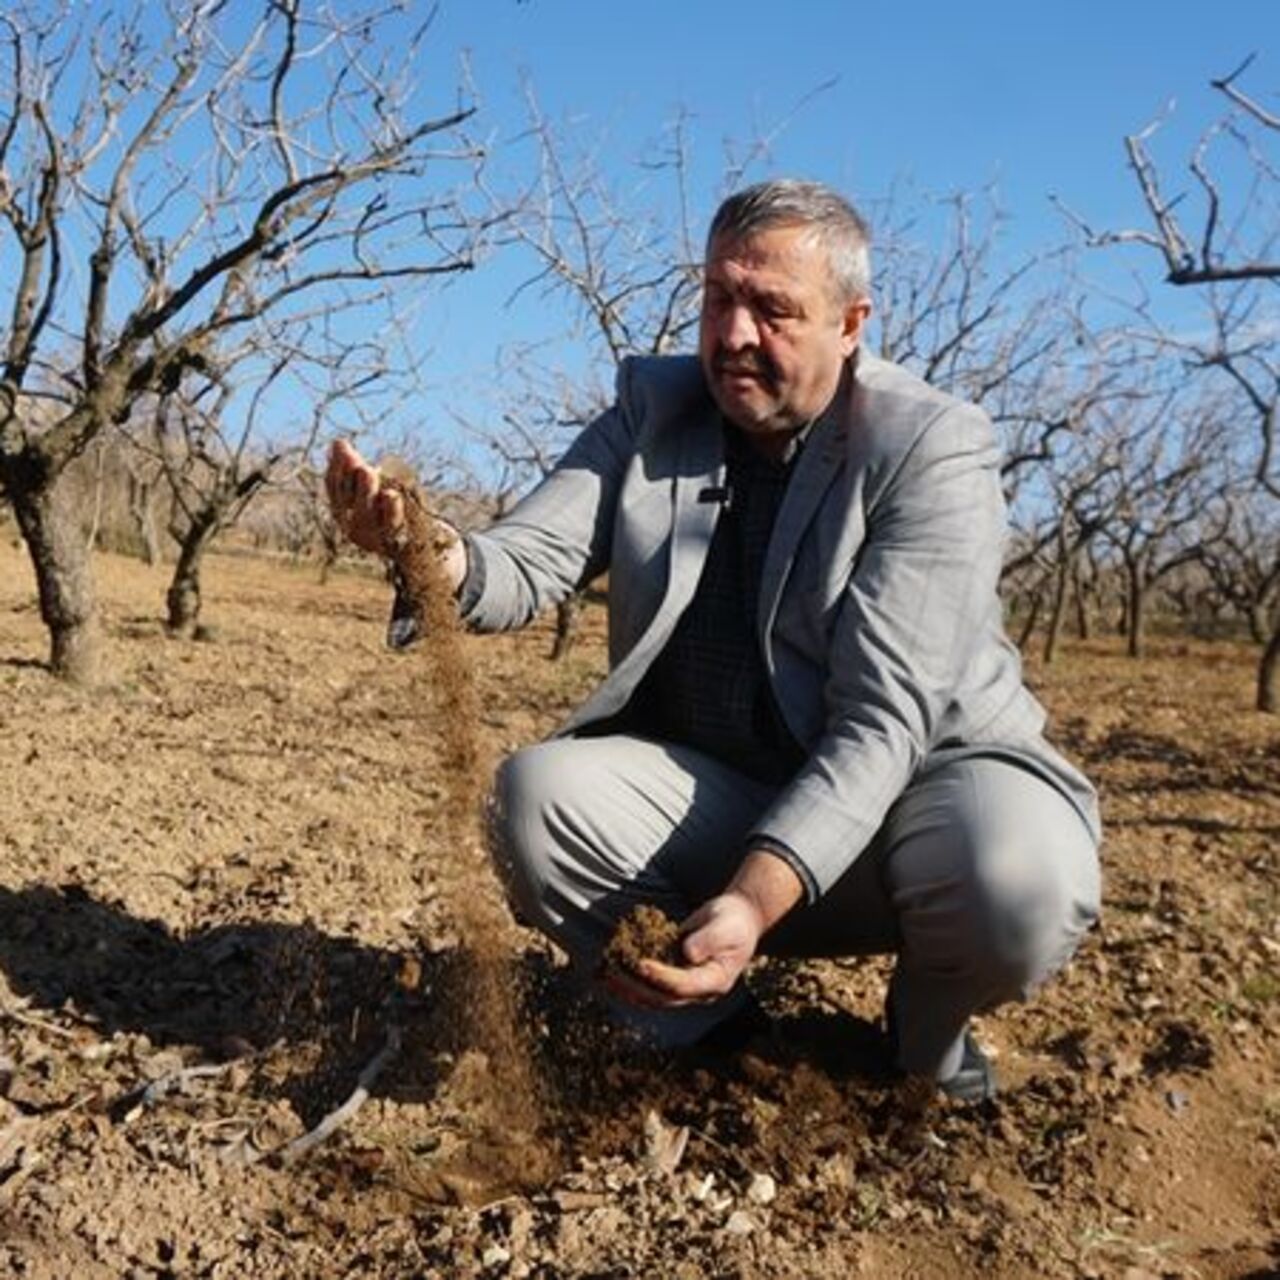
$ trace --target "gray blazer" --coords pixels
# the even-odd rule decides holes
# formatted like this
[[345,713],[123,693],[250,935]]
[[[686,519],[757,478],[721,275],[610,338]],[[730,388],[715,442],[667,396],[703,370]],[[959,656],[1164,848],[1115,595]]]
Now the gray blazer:
[[[985,414],[932,388],[895,365],[859,353],[832,405],[815,425],[790,480],[767,552],[757,617],[758,639],[779,709],[809,759],[754,827],[794,850],[822,893],[847,869],[880,827],[890,806],[919,773],[960,757],[997,755],[1044,776],[1073,802],[1097,839],[1096,797],[1088,783],[1041,737],[1045,713],[1022,683],[1019,656],[1004,634],[997,589],[1006,531],[996,438]],[[472,554],[483,560],[482,589],[465,614],[468,625],[484,632],[520,627],[538,612],[608,569],[610,673],[558,733],[572,733],[621,711],[693,595],[720,510],[711,491],[725,482],[720,420],[695,358],[629,359],[619,371],[616,403],[582,432],[552,474],[495,526],[472,538]]]

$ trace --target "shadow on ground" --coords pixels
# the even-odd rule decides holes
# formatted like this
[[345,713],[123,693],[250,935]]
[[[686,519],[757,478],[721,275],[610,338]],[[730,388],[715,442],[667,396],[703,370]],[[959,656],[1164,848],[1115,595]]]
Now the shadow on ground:
[[[11,992],[89,1038],[141,1033],[156,1047],[194,1048],[205,1060],[220,1061],[275,1047],[296,1051],[293,1075],[263,1084],[312,1124],[345,1095],[393,1021],[403,1029],[404,1049],[399,1065],[378,1082],[378,1092],[402,1102],[430,1101],[451,1058],[468,1047],[469,966],[457,949],[400,953],[329,935],[311,925],[256,921],[234,922],[178,935],[158,921],[136,917],[76,884],[0,889],[0,970]],[[878,1026],[840,1010],[790,1008],[751,1041],[729,1050],[660,1054],[620,1038],[601,1009],[569,981],[550,953],[533,949],[512,958],[510,979],[522,993],[524,1023],[554,1110],[597,1123],[642,1081],[652,1082],[651,1101],[696,1112],[700,1076],[739,1077],[745,1053],[749,1071],[785,1074],[800,1064],[826,1078],[883,1085],[889,1077],[883,1035]]]

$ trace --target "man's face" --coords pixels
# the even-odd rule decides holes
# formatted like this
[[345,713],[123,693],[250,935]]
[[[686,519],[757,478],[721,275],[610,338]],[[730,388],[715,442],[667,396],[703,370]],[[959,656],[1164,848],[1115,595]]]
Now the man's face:
[[827,253],[804,226],[786,225],[766,229],[743,239],[714,238],[708,248],[700,328],[699,354],[711,392],[724,415],[743,431],[757,438],[793,432],[821,414],[836,393],[845,359],[854,351],[871,307],[864,299],[842,306],[835,300]]

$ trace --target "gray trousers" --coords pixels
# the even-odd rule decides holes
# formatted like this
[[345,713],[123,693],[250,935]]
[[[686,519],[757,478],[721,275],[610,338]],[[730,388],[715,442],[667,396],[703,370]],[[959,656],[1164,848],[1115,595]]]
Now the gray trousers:
[[[944,765],[914,781],[892,808],[873,842],[820,901],[796,907],[763,941],[767,954],[815,957],[893,953],[899,956],[889,994],[897,1026],[899,1067],[945,1080],[959,1068],[964,1028],[972,1014],[1027,995],[1066,962],[1099,912],[1100,874],[1094,841],[1072,804],[1040,777],[1003,759],[975,758]],[[554,939],[585,972],[592,972],[617,921],[638,903],[654,903],[678,919],[724,888],[744,855],[744,840],[777,791],[692,749],[620,735],[552,740],[516,752],[498,770],[490,810],[491,848],[516,914]],[[634,1015],[648,1033],[669,1045],[695,1040],[746,998],[741,991],[721,1001],[655,1015]]]

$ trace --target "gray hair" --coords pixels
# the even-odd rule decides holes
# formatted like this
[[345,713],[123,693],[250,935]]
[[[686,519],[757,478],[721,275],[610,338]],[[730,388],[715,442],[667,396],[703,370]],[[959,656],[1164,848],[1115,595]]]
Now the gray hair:
[[840,304],[870,296],[870,231],[867,223],[847,199],[821,183],[791,179],[779,179],[754,184],[726,198],[715,213],[708,235],[708,245],[719,236],[735,241],[778,226],[795,225],[810,228],[813,238],[826,252]]

